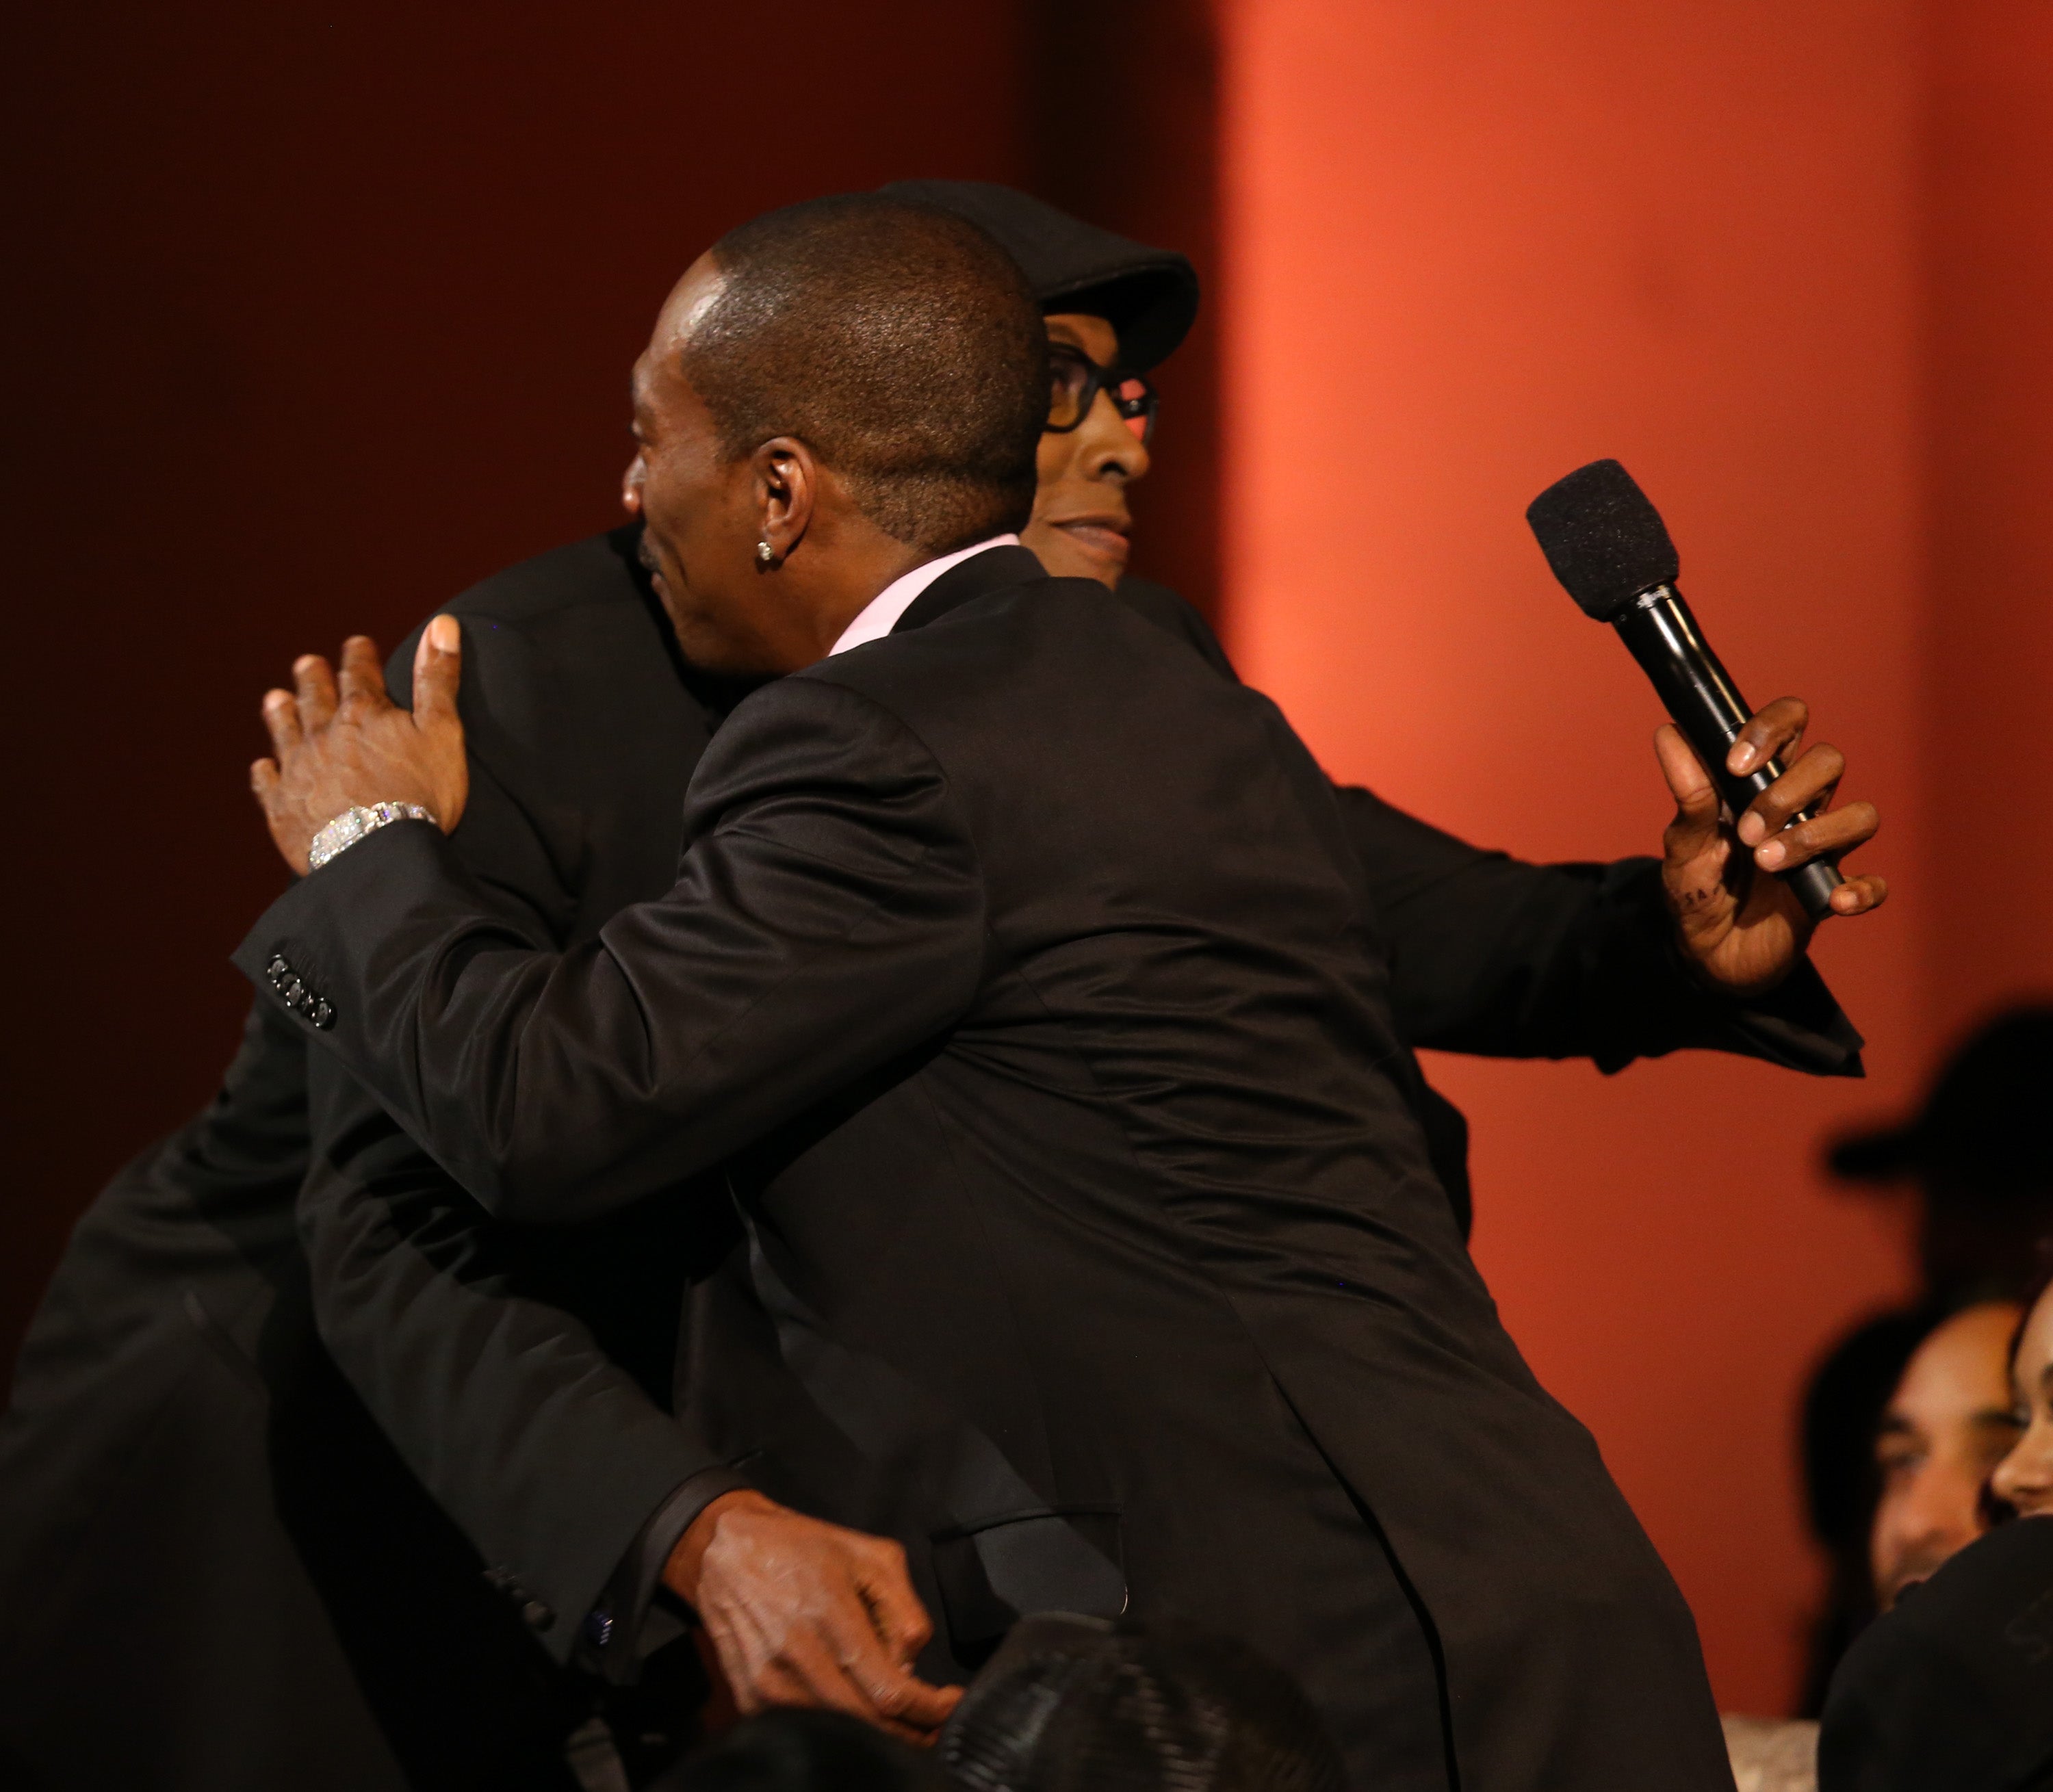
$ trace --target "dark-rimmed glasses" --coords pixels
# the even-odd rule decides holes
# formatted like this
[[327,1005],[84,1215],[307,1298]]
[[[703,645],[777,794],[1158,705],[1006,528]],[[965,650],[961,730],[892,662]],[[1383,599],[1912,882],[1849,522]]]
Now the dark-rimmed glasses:
[[1066,343],[1053,343],[1049,350],[1053,389],[1050,411],[1046,429],[1050,433],[1068,433],[1079,428],[1088,417],[1101,390],[1109,397],[1125,425],[1144,445],[1151,441],[1160,402],[1148,380],[1139,373],[1101,367],[1078,349]]

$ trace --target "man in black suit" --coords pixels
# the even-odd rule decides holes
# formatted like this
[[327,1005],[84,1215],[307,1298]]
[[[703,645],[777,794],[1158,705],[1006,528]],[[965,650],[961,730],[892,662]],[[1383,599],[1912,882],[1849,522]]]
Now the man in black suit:
[[[214,1104],[119,1175],[80,1221],[23,1349],[0,1437],[0,1765],[24,1782],[231,1788],[568,1785],[563,1742],[593,1712],[592,1680],[554,1667],[580,1646],[582,1616],[622,1569],[624,1602],[649,1602],[637,1537],[671,1484],[632,1510],[642,1464],[669,1461],[668,1406],[688,1257],[673,1217],[654,1213],[540,1237],[495,1232],[454,1265],[398,1224],[311,1277],[294,1206],[316,1163],[307,1223],[318,1241],[352,1168],[418,1218],[437,1178],[332,1066],[319,1066],[310,1120],[308,1053],[266,991]],[[637,556],[634,524],[502,572],[449,605],[473,631],[465,708],[478,770],[462,846],[476,872],[571,942],[673,880],[686,781],[733,692],[686,666]],[[479,1378],[500,1398],[473,1461],[450,1449],[442,1423],[418,1465],[446,1497],[489,1492],[503,1524],[464,1532],[429,1500],[316,1336],[316,1320],[355,1341],[402,1312],[418,1327],[438,1298],[497,1318],[493,1335],[528,1342]],[[1196,310],[1195,278],[1183,257],[1123,241],[1002,188],[923,182],[919,196],[982,218],[1030,269],[1055,333],[1124,327],[1122,366],[1140,371],[1174,349]],[[1146,452],[1105,401],[1085,426],[1050,437],[1050,512],[1028,534],[1052,558],[1071,551],[1066,518],[1124,512],[1123,488],[1146,471]],[[672,1734],[694,1669],[674,1646],[657,1657],[653,1686],[606,1694],[617,1731]],[[604,1666],[616,1680],[642,1673],[646,1645],[675,1630],[661,1615],[607,1629]],[[1132,600],[1224,665],[1203,624],[1169,593],[1148,586]],[[582,1400],[550,1399],[549,1365],[580,1351]],[[525,1447],[516,1466],[500,1449],[517,1432]],[[378,1360],[351,1358],[375,1393]],[[402,1349],[398,1380],[424,1374]]]
[[[796,208],[733,233],[679,285],[638,372],[644,553],[689,657],[736,674],[785,673],[728,721],[691,783],[680,883],[567,954],[478,888],[426,818],[453,825],[467,797],[452,622],[424,635],[411,719],[384,705],[368,643],[351,644],[340,707],[319,665],[265,706],[284,767],[259,766],[257,784],[288,862],[316,869],[254,930],[238,959],[488,1206],[523,1224],[572,1223],[652,1199],[745,1229],[697,1315],[688,1402],[705,1498],[669,1564],[732,1665],[795,1595],[747,1559],[767,1538],[830,1519],[897,1539],[940,1628],[922,1662],[957,1675],[1025,1608],[1176,1610],[1249,1637],[1301,1676],[1369,1785],[1566,1786],[1729,1784],[1687,1614],[1581,1431],[1533,1382],[1499,1327],[1430,1165],[1392,1011],[1392,959],[1338,803],[1277,713],[1093,585],[1048,579],[1003,534],[1025,512],[1045,386],[1031,300],[989,245],[927,214],[869,202]],[[1580,938],[1605,966],[1505,957],[1536,919],[1514,901],[1478,958],[1498,975],[1448,996],[1479,1041],[1525,1030],[1580,1050],[1687,974],[1744,990],[1788,970],[1804,923],[1780,887],[1725,864],[1707,779],[1671,739],[1663,757],[1682,806],[1667,871],[1689,884],[1678,935],[1629,902]],[[1743,823],[1788,863],[1867,837],[1864,805],[1783,825],[1837,774],[1808,755]],[[933,276],[914,316],[892,273],[917,263]],[[1873,906],[1879,883],[1851,878],[1840,912]]]

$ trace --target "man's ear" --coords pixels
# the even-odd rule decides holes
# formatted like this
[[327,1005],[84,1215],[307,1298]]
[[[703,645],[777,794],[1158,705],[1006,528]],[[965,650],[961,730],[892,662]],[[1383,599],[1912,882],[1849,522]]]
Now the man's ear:
[[780,436],[760,445],[751,458],[763,543],[770,547],[770,564],[780,566],[803,539],[811,525],[821,494],[822,469],[810,446],[797,438]]

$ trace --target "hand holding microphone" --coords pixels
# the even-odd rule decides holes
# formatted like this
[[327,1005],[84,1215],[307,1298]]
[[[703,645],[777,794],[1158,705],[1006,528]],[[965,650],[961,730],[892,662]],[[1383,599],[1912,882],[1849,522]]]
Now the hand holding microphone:
[[1536,498],[1526,515],[1554,573],[1587,614],[1614,626],[1655,686],[1673,721],[1656,732],[1656,750],[1678,809],[1664,837],[1663,880],[1683,950],[1706,980],[1737,994],[1768,988],[1791,970],[1822,918],[1860,914],[1881,904],[1887,888],[1878,876],[1842,876],[1837,861],[1875,833],[1880,821],[1874,805],[1863,801],[1829,809],[1845,767],[1838,748],[1820,744],[1801,749],[1809,712],[1800,699],[1784,697],[1752,715],[1675,587],[1679,559],[1658,514],[1619,462],[1603,460],[1576,470]]

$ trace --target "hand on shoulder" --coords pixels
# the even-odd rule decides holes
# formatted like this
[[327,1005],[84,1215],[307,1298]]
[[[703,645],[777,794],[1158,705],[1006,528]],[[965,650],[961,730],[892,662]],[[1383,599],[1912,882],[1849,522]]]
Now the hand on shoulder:
[[469,774],[457,700],[461,670],[461,633],[454,618],[438,615],[423,630],[414,662],[413,710],[399,709],[387,694],[376,645],[365,636],[351,637],[343,645],[339,676],[320,655],[304,655],[293,665],[294,689],[272,689],[263,700],[263,715],[276,755],[253,763],[250,783],[277,845],[291,869],[304,874],[316,834],[350,810],[382,804],[424,809],[446,833],[454,829],[467,801]]

